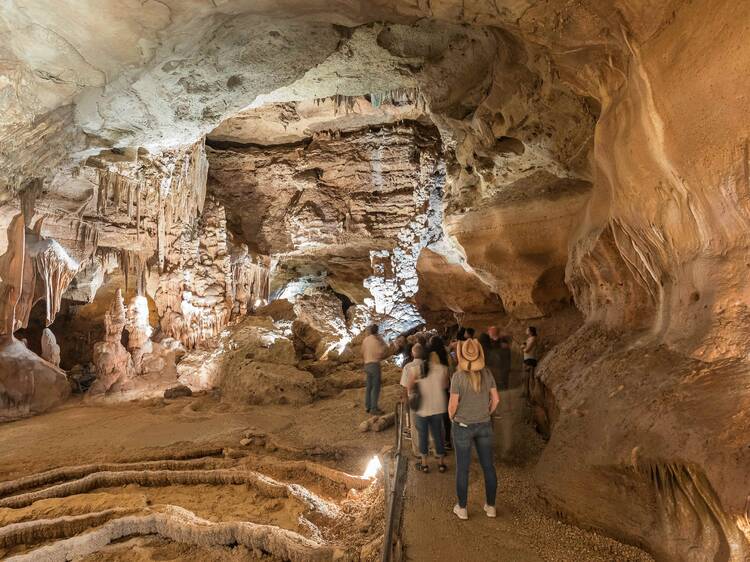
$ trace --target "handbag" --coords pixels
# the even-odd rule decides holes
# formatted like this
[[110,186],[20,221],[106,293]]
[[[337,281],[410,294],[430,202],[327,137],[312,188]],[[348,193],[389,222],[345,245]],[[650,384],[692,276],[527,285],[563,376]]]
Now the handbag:
[[414,392],[409,395],[409,406],[411,410],[416,411],[421,407],[422,397],[420,389],[418,383],[414,388]]

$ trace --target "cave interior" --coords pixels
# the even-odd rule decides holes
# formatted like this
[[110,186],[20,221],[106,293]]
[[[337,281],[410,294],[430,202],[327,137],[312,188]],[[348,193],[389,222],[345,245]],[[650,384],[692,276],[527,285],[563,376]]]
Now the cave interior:
[[[498,331],[511,345],[513,386],[500,394],[513,445],[508,458],[497,457],[501,479],[498,519],[466,531],[453,528],[451,478],[426,480],[409,466],[396,530],[399,555],[411,560],[496,558],[501,548],[514,560],[750,561],[750,290],[747,285],[750,220],[750,3],[725,0],[621,0],[307,1],[6,1],[0,8],[0,485],[0,555],[15,560],[265,560],[379,560],[390,519],[387,475],[393,458],[401,366],[397,356],[383,364],[382,419],[365,414],[361,343],[374,323],[387,341],[426,332],[452,341],[463,328]],[[530,377],[521,364],[528,325],[540,333],[541,359]],[[496,426],[496,455],[503,451],[504,430]],[[424,529],[424,513],[431,509],[434,529]]]

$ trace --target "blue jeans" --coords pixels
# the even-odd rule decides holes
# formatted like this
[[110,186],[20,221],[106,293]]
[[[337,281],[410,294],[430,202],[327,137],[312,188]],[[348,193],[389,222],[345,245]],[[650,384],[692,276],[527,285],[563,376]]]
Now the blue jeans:
[[424,417],[420,416],[416,416],[416,425],[419,436],[419,449],[422,456],[427,456],[429,449],[429,432],[431,432],[434,440],[437,456],[441,457],[445,456],[445,450],[443,440],[443,413]]
[[454,421],[452,428],[453,438],[453,445],[456,456],[456,488],[458,499],[458,503],[461,508],[466,508],[468,497],[469,471],[472,445],[476,448],[480,464],[484,474],[486,498],[486,504],[494,507],[497,490],[497,478],[494,465],[493,446],[494,437],[491,422],[468,424],[464,427]]
[[366,411],[377,410],[381,385],[381,368],[379,363],[373,363],[364,364],[364,370],[366,374],[365,405]]

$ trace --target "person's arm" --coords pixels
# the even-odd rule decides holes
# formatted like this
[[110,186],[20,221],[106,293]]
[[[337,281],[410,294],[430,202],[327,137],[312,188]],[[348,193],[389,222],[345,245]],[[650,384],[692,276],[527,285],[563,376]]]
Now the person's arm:
[[537,338],[536,336],[532,336],[529,340],[528,342],[527,351],[534,351],[536,350]]
[[493,414],[500,402],[499,392],[498,394],[497,388],[490,388],[490,414]]
[[455,416],[458,408],[459,402],[459,394],[455,393],[451,393],[450,396],[448,406],[448,415],[452,421]]

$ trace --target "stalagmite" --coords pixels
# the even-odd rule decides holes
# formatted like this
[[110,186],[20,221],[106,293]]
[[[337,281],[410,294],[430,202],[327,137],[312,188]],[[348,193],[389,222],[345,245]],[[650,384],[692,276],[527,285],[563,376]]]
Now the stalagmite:
[[105,315],[105,339],[95,344],[93,354],[93,360],[96,370],[97,378],[90,390],[91,395],[102,394],[112,389],[117,385],[121,385],[133,377],[135,373],[131,356],[121,342],[123,330],[127,320],[125,307],[120,289],[118,289],[112,302],[109,310]]
[[128,334],[127,348],[131,355],[136,374],[141,374],[143,369],[143,358],[145,354],[151,353],[152,347],[150,338],[153,331],[149,323],[149,313],[147,301],[144,296],[138,295],[131,302],[127,308],[127,319],[125,327]]
[[42,358],[53,365],[59,368],[60,358],[60,348],[53,333],[49,328],[45,328],[42,333],[41,342]]

